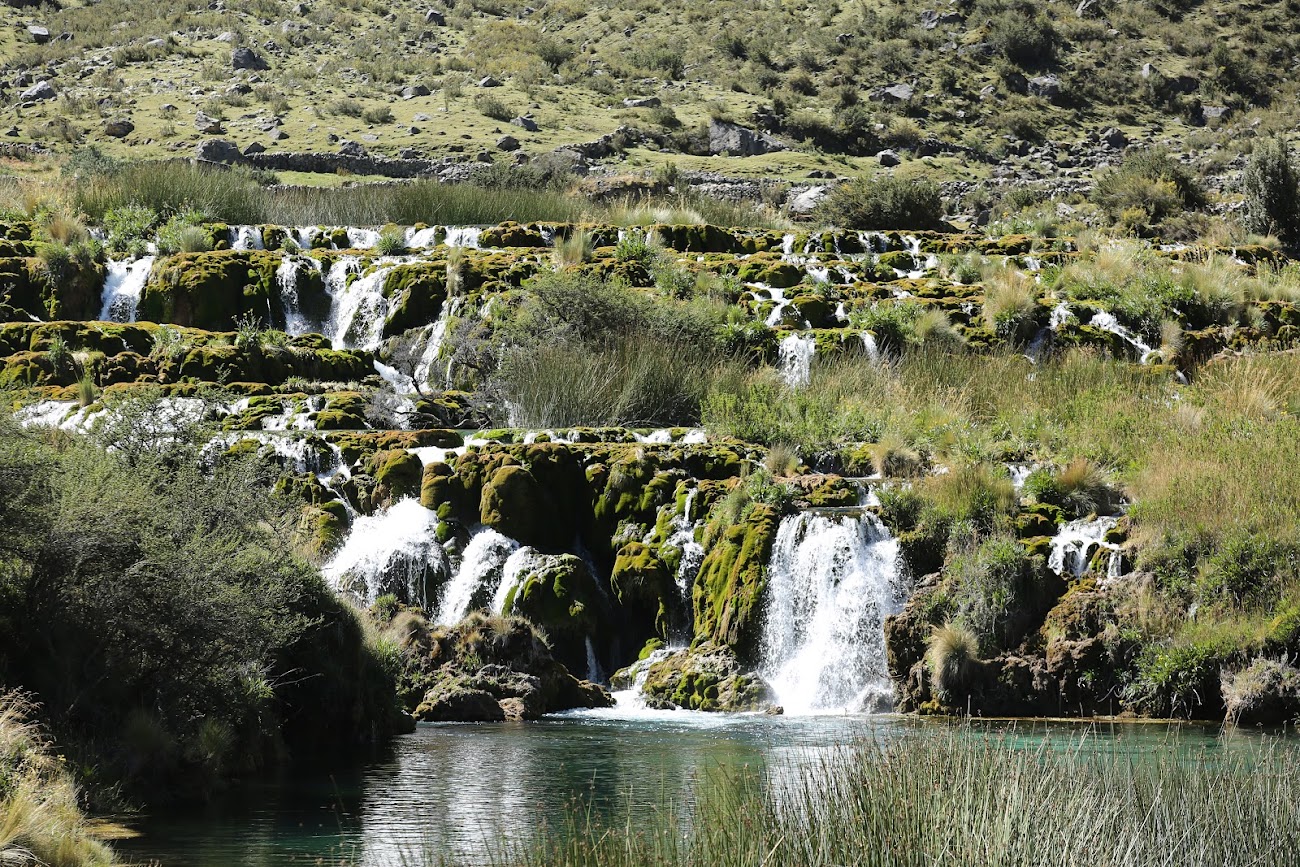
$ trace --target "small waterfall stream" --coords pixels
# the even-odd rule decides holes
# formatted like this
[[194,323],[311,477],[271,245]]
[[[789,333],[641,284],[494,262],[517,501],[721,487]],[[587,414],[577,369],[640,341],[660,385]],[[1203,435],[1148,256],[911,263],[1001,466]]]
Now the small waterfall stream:
[[518,542],[492,529],[482,528],[475,532],[462,554],[459,568],[444,589],[435,619],[436,624],[452,625],[460,621],[470,611],[475,597],[482,590],[488,590],[494,597],[505,576],[507,561],[521,548]]
[[451,569],[446,553],[435,538],[436,514],[420,505],[419,500],[408,498],[394,504],[386,510],[372,515],[357,515],[344,544],[322,570],[323,574],[338,590],[354,592],[369,604],[384,593],[394,593],[410,602],[427,606],[429,602],[427,588],[446,579]]
[[782,340],[779,345],[779,360],[781,375],[787,384],[796,387],[806,385],[810,379],[812,362],[816,351],[816,343],[812,336],[793,333]]
[[102,307],[99,318],[103,322],[135,323],[139,301],[155,260],[155,256],[144,256],[134,260],[110,260],[107,266],[107,274],[102,292]]
[[1114,578],[1121,574],[1123,559],[1118,545],[1105,540],[1106,534],[1118,524],[1115,517],[1100,517],[1091,519],[1080,519],[1064,525],[1052,540],[1047,566],[1057,575],[1070,574],[1078,578],[1086,573],[1093,555],[1098,549],[1110,551],[1107,561],[1107,577]]
[[761,672],[774,689],[778,701],[788,713],[871,710],[892,705],[892,691],[887,668],[883,628],[884,617],[897,611],[901,603],[898,543],[876,517],[869,513],[824,514],[810,511],[783,518],[778,531],[769,568],[768,597],[761,646]]

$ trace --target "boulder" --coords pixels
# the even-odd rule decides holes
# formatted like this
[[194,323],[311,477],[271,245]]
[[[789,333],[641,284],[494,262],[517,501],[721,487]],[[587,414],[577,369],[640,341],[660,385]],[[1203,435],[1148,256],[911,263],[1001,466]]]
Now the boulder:
[[20,100],[24,102],[33,102],[53,99],[57,97],[57,92],[53,86],[46,80],[41,80],[31,87],[23,91],[20,95]]
[[425,23],[438,26],[446,26],[446,19],[444,13],[438,10],[431,9],[426,11],[425,16]]
[[1061,82],[1057,76],[1051,74],[1030,78],[1027,83],[1027,90],[1030,95],[1052,100],[1059,98],[1061,91]]
[[209,139],[202,142],[195,148],[194,158],[203,161],[232,164],[240,162],[243,156],[235,142],[223,139]]
[[266,148],[258,142],[252,142],[244,148],[242,155],[249,156],[266,152]]
[[430,89],[421,83],[416,85],[409,85],[402,88],[400,94],[403,99],[408,99],[427,96],[431,93]]
[[367,149],[361,143],[349,140],[344,140],[339,143],[338,154],[342,156],[362,158],[368,154]]
[[510,152],[517,151],[521,146],[519,140],[508,134],[500,137],[495,144],[496,149],[506,152]]
[[117,119],[106,122],[104,129],[105,135],[116,138],[123,138],[133,132],[135,128],[133,123],[127,119]]
[[207,134],[219,134],[225,130],[220,120],[209,116],[200,110],[195,116],[194,125],[199,132]]
[[828,192],[828,186],[812,186],[792,196],[788,201],[787,208],[793,215],[810,215]]
[[1300,669],[1284,661],[1260,658],[1254,661],[1246,668],[1233,674],[1225,672],[1222,677],[1222,690],[1228,721],[1240,725],[1281,725],[1300,719]]
[[902,162],[897,153],[891,149],[887,149],[879,152],[876,156],[879,163],[882,167],[892,167],[897,166]]
[[540,128],[538,124],[531,118],[523,116],[519,116],[511,120],[510,123],[529,132],[537,132]]
[[501,82],[490,76],[486,76],[480,79],[477,86],[481,88],[492,88],[501,86]]
[[731,648],[706,643],[687,650],[680,650],[649,664],[643,688],[644,699],[649,707],[660,709],[683,709],[720,712],[775,711],[774,696],[770,687],[757,673],[744,671]]
[[231,52],[231,67],[236,70],[251,70],[260,71],[269,69],[269,64],[253,50],[247,47],[240,47]]
[[623,103],[624,107],[629,108],[653,108],[660,107],[662,103],[659,97],[651,96],[652,97],[632,98],[624,98]]
[[26,31],[36,44],[44,44],[50,42],[51,36],[50,31],[45,27],[41,25],[27,25]]
[[1225,120],[1232,115],[1232,108],[1228,106],[1202,106],[1201,111],[1201,117],[1204,122],[1208,122],[1212,120]]
[[786,145],[765,134],[731,123],[714,119],[709,124],[709,152],[714,155],[726,153],[735,156],[754,156],[788,149]]
[[880,89],[878,93],[878,97],[881,101],[900,103],[912,100],[915,94],[915,90],[912,85],[905,83],[897,83]]
[[1109,147],[1118,150],[1122,149],[1128,145],[1129,140],[1126,134],[1117,128],[1112,127],[1104,130],[1100,133],[1100,140]]

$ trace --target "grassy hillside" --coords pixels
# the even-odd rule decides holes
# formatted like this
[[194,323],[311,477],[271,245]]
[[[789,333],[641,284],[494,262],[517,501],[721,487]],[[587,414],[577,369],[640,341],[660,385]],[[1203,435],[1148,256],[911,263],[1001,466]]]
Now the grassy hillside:
[[[16,142],[35,141],[61,151],[92,141],[121,156],[188,155],[196,142],[216,135],[277,150],[332,151],[343,138],[392,156],[408,148],[426,157],[472,157],[509,132],[532,157],[633,126],[653,138],[618,158],[627,169],[674,162],[681,168],[800,178],[817,169],[848,175],[879,165],[874,155],[884,147],[902,151],[904,173],[925,172],[954,181],[991,177],[1087,178],[1098,164],[1115,161],[1098,134],[1117,128],[1128,141],[1162,142],[1193,155],[1201,172],[1225,171],[1260,132],[1295,126],[1293,2],[1223,3],[985,0],[932,7],[869,0],[859,3],[601,3],[441,0],[437,4],[263,0],[252,2],[70,3],[4,11],[11,25],[0,43],[6,89],[0,124]],[[769,131],[792,149],[739,160],[709,155],[707,123],[714,117]],[[250,47],[267,65],[265,70],[232,70],[231,54],[236,47]],[[22,92],[47,79],[58,96],[23,105]],[[38,23],[49,29],[50,40],[41,45],[22,27]],[[108,123],[128,119],[133,129],[119,138],[107,134]],[[658,107],[625,108],[624,99],[658,97]],[[536,133],[509,124],[519,114],[536,121]],[[215,122],[210,133],[195,128],[200,112]],[[405,87],[428,89],[428,95],[401,96]],[[503,86],[478,86],[489,75]]]

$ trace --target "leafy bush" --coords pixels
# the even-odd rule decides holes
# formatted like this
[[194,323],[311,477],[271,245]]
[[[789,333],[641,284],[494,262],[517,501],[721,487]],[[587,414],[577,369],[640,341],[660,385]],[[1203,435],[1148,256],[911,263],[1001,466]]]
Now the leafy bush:
[[819,204],[816,216],[822,221],[845,228],[875,230],[933,230],[942,228],[943,206],[938,185],[928,180],[911,180],[890,176],[875,178],[862,177],[840,184]]
[[1205,194],[1194,174],[1165,151],[1157,148],[1131,150],[1118,168],[1099,175],[1093,193],[1093,199],[1113,221],[1126,223],[1129,227],[1147,232],[1158,232],[1162,224],[1186,210],[1201,208],[1206,204]]
[[107,211],[103,217],[104,227],[108,234],[107,247],[114,252],[126,252],[134,242],[147,241],[150,237],[150,233],[158,218],[156,212],[150,208],[136,204],[130,204]]
[[1273,136],[1256,142],[1243,176],[1243,189],[1245,200],[1244,220],[1248,230],[1259,234],[1274,235],[1286,245],[1300,244],[1300,184],[1288,145],[1281,136]]
[[517,112],[496,96],[485,94],[475,98],[475,107],[482,114],[495,120],[507,122],[515,117]]
[[981,651],[990,654],[1015,647],[1033,622],[1038,604],[1038,571],[1041,566],[1015,538],[1000,536],[986,540],[971,552],[955,559],[948,567],[948,579],[952,584],[952,595],[957,606],[956,621],[969,628]]

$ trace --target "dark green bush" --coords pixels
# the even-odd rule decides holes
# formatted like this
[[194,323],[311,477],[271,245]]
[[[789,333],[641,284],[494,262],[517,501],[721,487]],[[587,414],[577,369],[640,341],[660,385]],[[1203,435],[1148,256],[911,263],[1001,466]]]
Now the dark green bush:
[[819,205],[817,216],[824,222],[846,228],[876,230],[930,230],[943,228],[943,205],[938,185],[928,180],[915,180],[886,176],[877,178],[861,178],[838,185]]
[[1274,235],[1285,244],[1293,246],[1300,242],[1300,184],[1289,147],[1283,137],[1276,136],[1257,141],[1243,176],[1243,189],[1245,200],[1244,222],[1249,231],[1267,235]]

